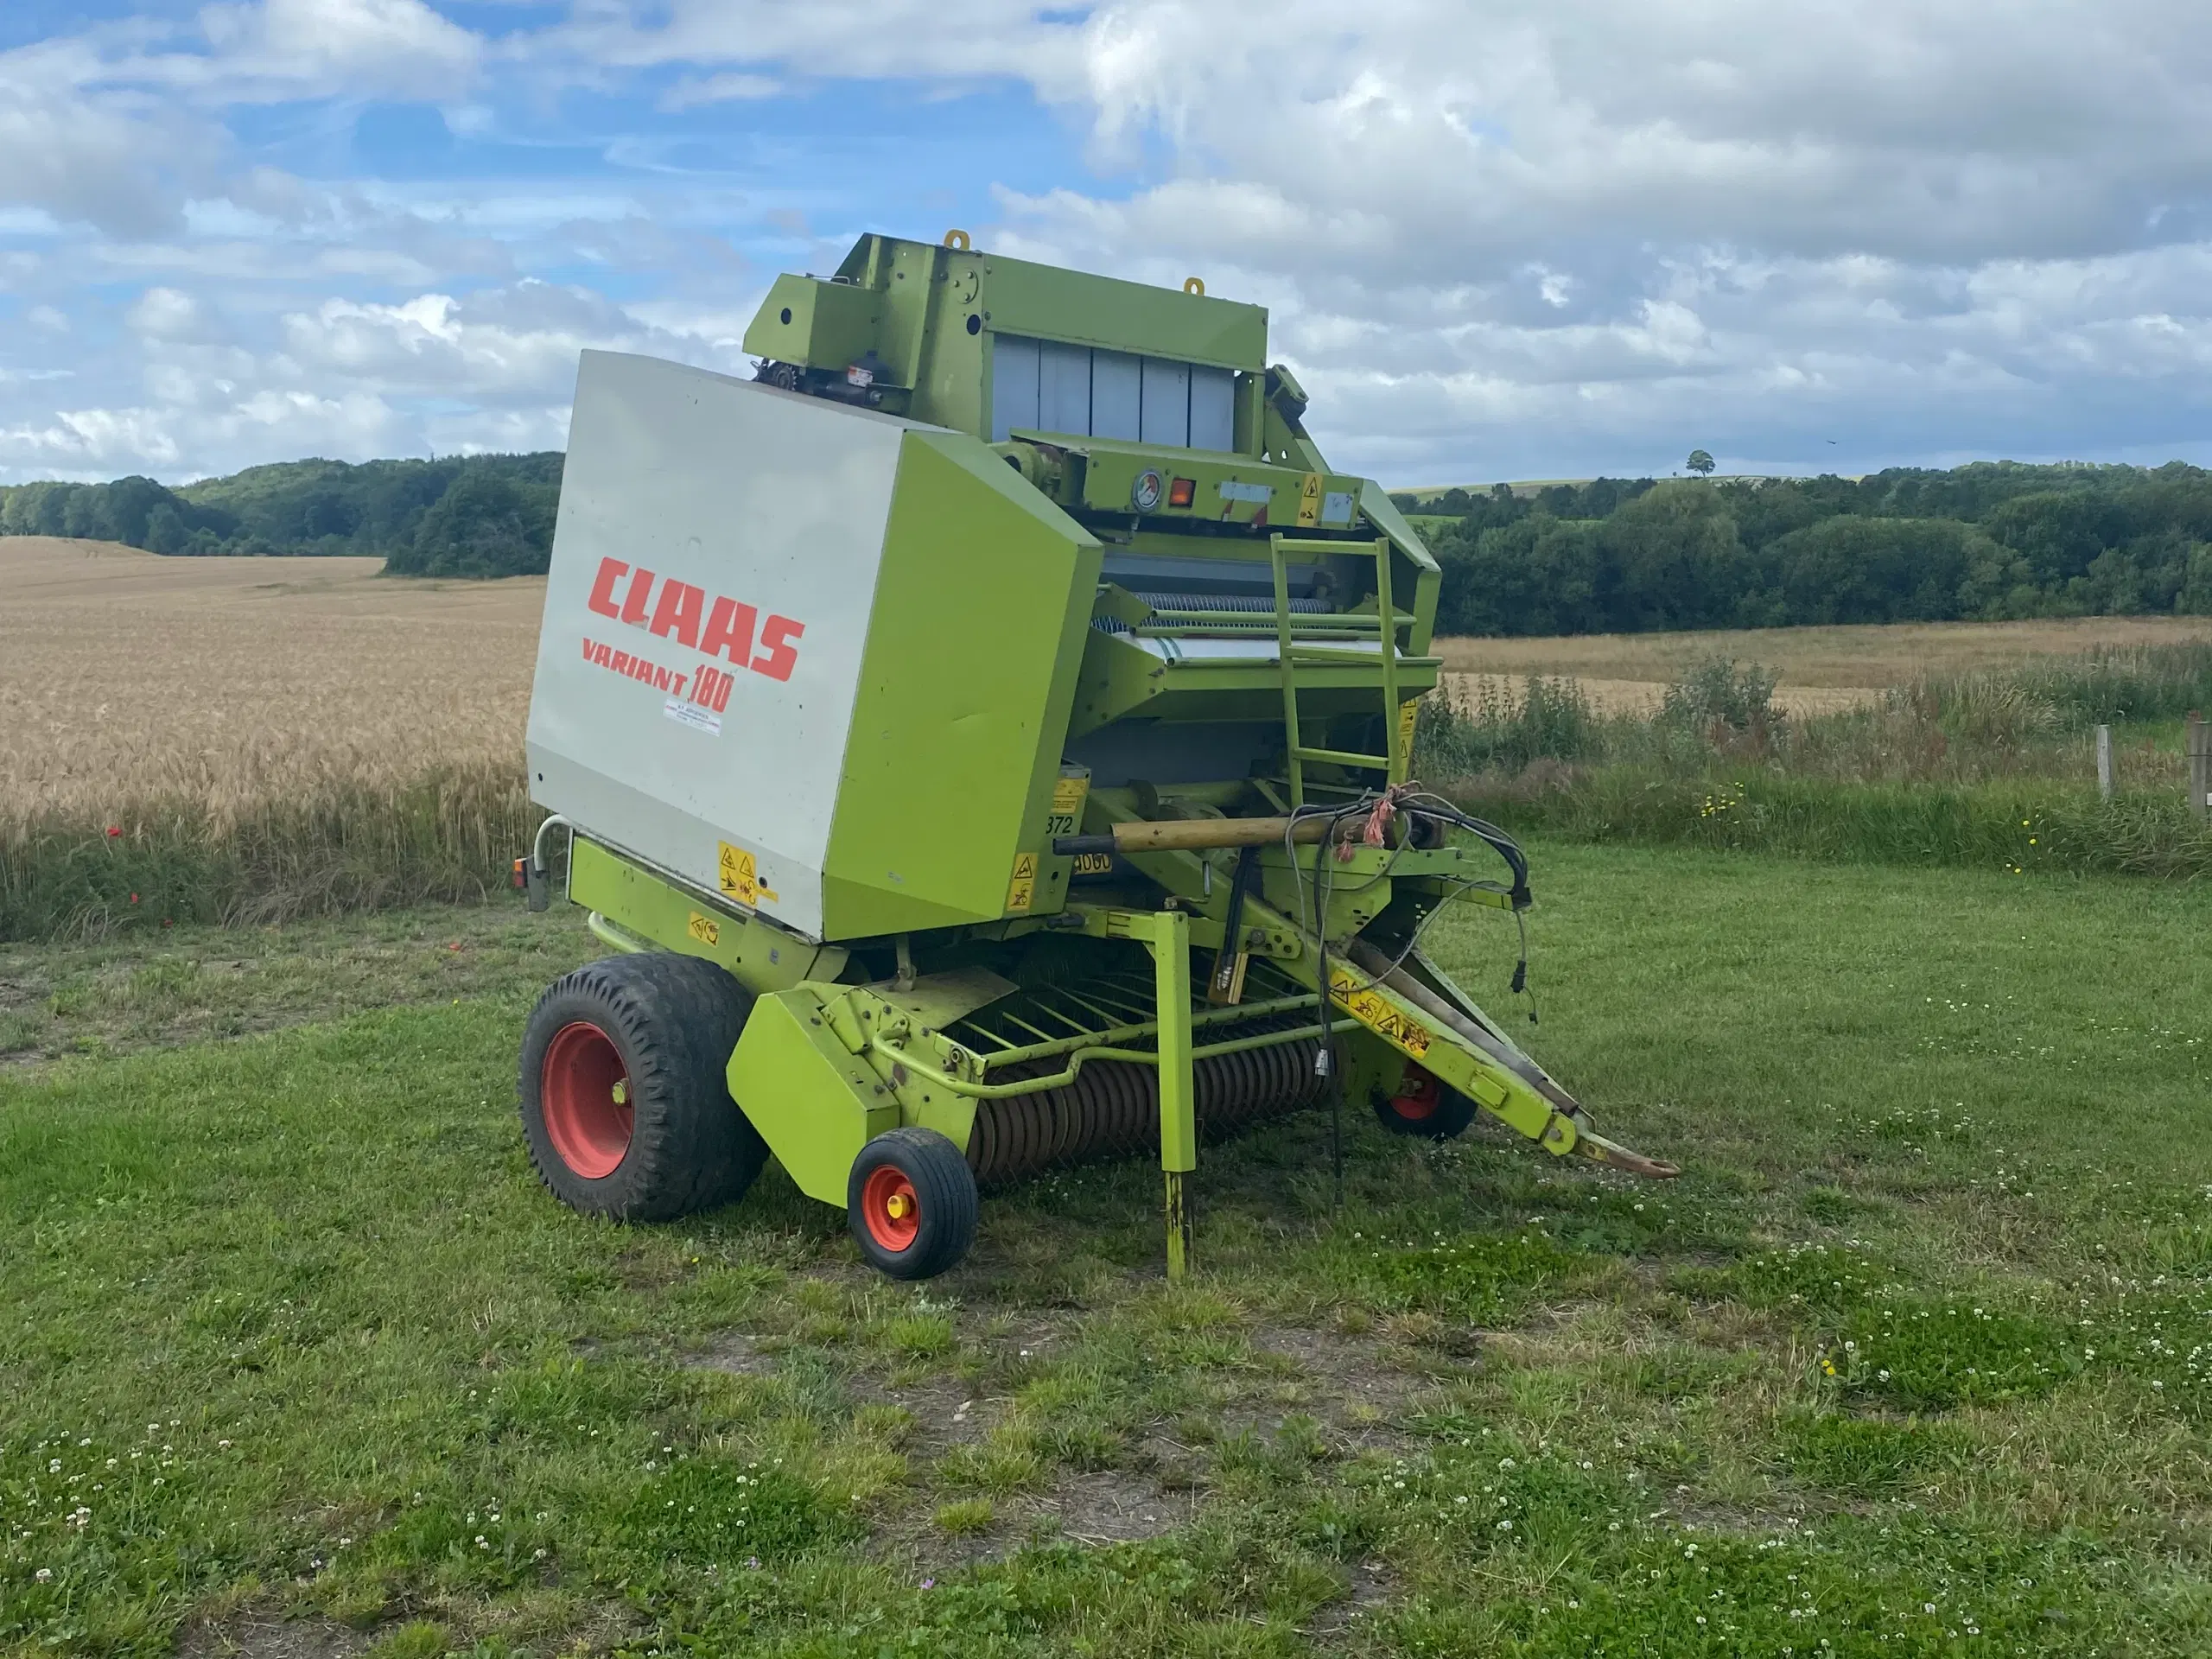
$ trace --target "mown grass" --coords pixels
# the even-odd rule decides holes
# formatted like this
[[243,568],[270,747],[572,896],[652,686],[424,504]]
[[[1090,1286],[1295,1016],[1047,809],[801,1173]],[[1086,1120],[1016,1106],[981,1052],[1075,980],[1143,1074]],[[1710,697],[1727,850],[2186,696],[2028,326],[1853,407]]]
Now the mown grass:
[[[547,961],[515,957],[461,1000],[119,1057],[86,1055],[0,1079],[0,1652],[168,1653],[181,1625],[290,1618],[389,1654],[569,1650],[979,1654],[2169,1653],[2212,1645],[2212,1466],[2205,1432],[2212,1294],[2212,1160],[2201,1139],[2210,894],[2153,883],[1822,866],[1737,855],[1538,844],[1535,1046],[1618,1137],[1686,1164],[1673,1186],[1642,1185],[1481,1135],[1436,1149],[1355,1122],[1341,1208],[1319,1116],[1209,1152],[1198,1179],[1202,1274],[1183,1288],[1159,1278],[1155,1172],[1109,1165],[992,1194],[971,1262],[918,1289],[864,1275],[836,1218],[771,1174],[741,1205],[679,1227],[622,1230],[562,1212],[535,1187],[512,1128],[512,1047]],[[1505,930],[1452,921],[1439,934],[1449,965],[1520,1027]],[[575,957],[591,944],[558,917],[542,921]]]
[[[1690,667],[1649,715],[1601,715],[1571,679],[1531,677],[1517,691],[1488,681],[1472,699],[1424,704],[1415,766],[1430,782],[1508,828],[1594,842],[1640,842],[1764,851],[1823,860],[1976,867],[2020,874],[2045,870],[2184,877],[2212,872],[2212,830],[2187,804],[2181,716],[2212,704],[2212,644],[2099,650],[1961,675],[1928,675],[1891,690],[1875,706],[1789,720],[1773,707],[1774,677],[1760,668],[1716,658]],[[2097,793],[2093,731],[2101,723],[2114,728],[2116,791],[2108,801]]]

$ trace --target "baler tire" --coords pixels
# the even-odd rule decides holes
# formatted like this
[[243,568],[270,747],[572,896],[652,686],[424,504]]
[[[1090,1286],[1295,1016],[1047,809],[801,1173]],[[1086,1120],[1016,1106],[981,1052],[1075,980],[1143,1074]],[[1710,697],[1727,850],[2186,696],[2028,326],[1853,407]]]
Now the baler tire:
[[[1417,1079],[1411,1076],[1395,1096],[1377,1090],[1372,1102],[1377,1120],[1391,1133],[1440,1142],[1456,1138],[1471,1128],[1478,1109],[1472,1099],[1427,1072],[1419,1072]],[[1419,1070],[1408,1067],[1409,1075]]]
[[[944,1134],[917,1127],[902,1127],[869,1139],[854,1161],[849,1179],[848,1225],[865,1259],[889,1277],[910,1281],[931,1278],[956,1266],[970,1249],[977,1228],[979,1206],[976,1181],[963,1152]],[[898,1212],[900,1200],[912,1207]]]
[[[726,1070],[753,999],[715,963],[671,953],[645,953],[602,959],[569,973],[548,989],[528,1020],[520,1056],[520,1114],[528,1152],[543,1184],[572,1209],[625,1221],[664,1221],[734,1202],[748,1190],[768,1159],[766,1144],[728,1094]],[[580,1146],[575,1104],[560,1100],[559,1067],[581,1065],[618,1068],[628,1097],[626,1127],[597,1107],[599,1138]]]

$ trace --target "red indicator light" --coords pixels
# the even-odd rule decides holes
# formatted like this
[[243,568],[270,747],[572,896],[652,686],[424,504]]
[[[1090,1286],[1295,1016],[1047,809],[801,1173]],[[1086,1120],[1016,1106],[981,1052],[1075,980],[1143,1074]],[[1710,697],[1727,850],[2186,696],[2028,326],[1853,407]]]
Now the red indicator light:
[[1171,507],[1187,508],[1192,506],[1194,499],[1196,485],[1193,479],[1176,478],[1172,480],[1167,503]]

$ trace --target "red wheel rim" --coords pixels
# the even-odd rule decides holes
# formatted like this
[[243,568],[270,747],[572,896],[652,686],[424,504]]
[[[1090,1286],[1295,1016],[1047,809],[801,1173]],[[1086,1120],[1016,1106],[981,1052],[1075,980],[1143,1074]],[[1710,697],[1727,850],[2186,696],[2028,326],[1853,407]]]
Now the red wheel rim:
[[556,1154],[575,1175],[596,1180],[610,1174],[624,1161],[632,1137],[634,1116],[625,1065],[613,1043],[601,1028],[587,1020],[562,1027],[548,1046],[541,1069],[541,1102],[547,1134]]
[[886,1164],[871,1171],[864,1182],[861,1195],[862,1220],[874,1243],[887,1251],[900,1252],[912,1246],[918,1232],[920,1222],[918,1199],[911,1179],[899,1168]]
[[1414,1073],[1402,1087],[1401,1092],[1389,1102],[1390,1109],[1398,1118],[1408,1122],[1421,1122],[1433,1116],[1441,1105],[1440,1092],[1437,1080],[1433,1075],[1421,1071]]

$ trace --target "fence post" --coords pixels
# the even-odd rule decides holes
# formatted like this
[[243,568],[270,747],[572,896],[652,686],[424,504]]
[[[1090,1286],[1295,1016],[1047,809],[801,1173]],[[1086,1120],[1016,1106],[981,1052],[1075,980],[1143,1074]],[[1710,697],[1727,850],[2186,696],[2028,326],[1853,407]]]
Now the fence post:
[[2095,727],[2095,750],[2098,787],[2101,801],[2110,802],[2114,791],[2111,727],[2106,723]]
[[2190,711],[2186,729],[2191,812],[2201,821],[2212,815],[2212,728],[2208,728],[2199,710]]

